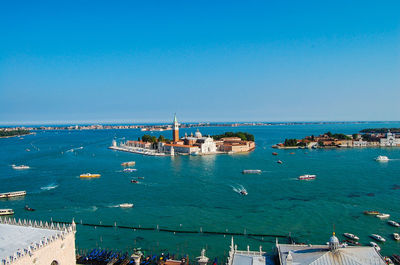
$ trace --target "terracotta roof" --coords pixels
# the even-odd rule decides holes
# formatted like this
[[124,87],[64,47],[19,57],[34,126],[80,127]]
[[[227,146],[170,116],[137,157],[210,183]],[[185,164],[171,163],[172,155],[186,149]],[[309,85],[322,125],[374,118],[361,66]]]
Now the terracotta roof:
[[175,144],[165,144],[167,146],[180,147],[191,148],[196,147],[198,146],[189,145]]

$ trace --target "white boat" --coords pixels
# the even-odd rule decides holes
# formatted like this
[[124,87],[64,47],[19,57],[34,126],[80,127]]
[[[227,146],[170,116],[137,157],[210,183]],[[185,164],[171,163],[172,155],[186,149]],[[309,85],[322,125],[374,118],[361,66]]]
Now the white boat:
[[378,157],[374,159],[377,161],[381,162],[385,162],[389,161],[389,158],[386,156],[380,156],[382,155],[378,156]]
[[316,178],[316,175],[312,175],[306,174],[307,175],[302,175],[297,178],[300,180],[312,180]]
[[374,242],[370,242],[370,245],[374,247],[378,253],[381,249],[380,246],[378,244]]
[[123,208],[132,208],[134,205],[130,203],[123,203],[118,205],[120,206],[118,207]]
[[397,233],[393,233],[393,236],[394,240],[399,241],[400,239],[400,235]]
[[343,235],[348,238],[355,240],[359,240],[359,236],[358,238],[356,235],[349,233],[344,233]]
[[10,198],[15,197],[24,196],[26,195],[26,191],[16,191],[14,192],[0,193],[0,198]]
[[381,242],[385,242],[387,240],[381,236],[377,234],[371,234],[370,237],[376,240]]
[[18,166],[13,164],[12,167],[13,169],[20,170],[28,169],[31,167],[24,165],[18,165]]
[[0,216],[11,215],[15,214],[14,213],[13,209],[0,209]]
[[382,219],[389,218],[390,216],[390,214],[381,213],[381,214],[376,215],[376,217]]
[[244,196],[247,196],[248,194],[247,190],[246,189],[242,189],[241,191],[240,189],[240,194]]
[[395,227],[400,227],[400,224],[392,220],[389,220],[388,223],[389,224]]
[[257,168],[257,170],[253,170],[249,169],[250,170],[243,170],[242,173],[245,174],[261,174],[262,172],[262,170],[258,170]]
[[131,168],[126,168],[122,170],[125,172],[132,172],[137,171],[137,169]]

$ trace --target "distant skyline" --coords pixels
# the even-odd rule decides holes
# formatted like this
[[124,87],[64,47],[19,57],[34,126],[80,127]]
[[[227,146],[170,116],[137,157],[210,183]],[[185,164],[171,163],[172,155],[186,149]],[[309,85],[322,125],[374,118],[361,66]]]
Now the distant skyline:
[[0,124],[42,124],[171,122],[175,111],[182,122],[265,121],[397,121],[400,116],[400,20],[398,15],[400,1],[336,1],[332,2],[310,1],[206,1],[16,1],[0,2],[0,79]]

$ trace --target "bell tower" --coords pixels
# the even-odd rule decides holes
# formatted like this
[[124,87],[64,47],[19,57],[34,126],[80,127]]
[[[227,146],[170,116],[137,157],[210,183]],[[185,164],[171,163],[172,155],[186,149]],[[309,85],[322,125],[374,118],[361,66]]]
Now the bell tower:
[[179,124],[176,117],[176,113],[174,116],[173,127],[173,141],[174,143],[178,141],[179,139]]

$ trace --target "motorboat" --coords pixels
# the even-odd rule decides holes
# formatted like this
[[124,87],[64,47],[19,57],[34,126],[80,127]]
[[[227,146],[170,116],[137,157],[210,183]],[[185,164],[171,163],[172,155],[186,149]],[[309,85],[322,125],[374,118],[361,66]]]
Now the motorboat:
[[247,190],[246,189],[242,189],[242,191],[241,189],[239,193],[244,196],[247,196],[248,194]]
[[359,237],[353,234],[349,233],[344,233],[343,235],[348,238],[354,240],[359,240]]
[[400,236],[399,233],[394,233],[392,234],[394,239],[394,240],[399,241],[400,240]]
[[275,152],[273,152],[272,155],[276,155],[275,156],[279,154]]
[[26,195],[26,191],[16,191],[14,192],[0,193],[0,198],[10,198],[24,196]]
[[30,211],[35,211],[35,209],[31,208],[27,205],[24,207],[25,210]]
[[13,209],[0,209],[0,216],[13,215],[14,213]]
[[131,203],[124,203],[117,205],[121,208],[132,208],[134,205]]
[[371,234],[370,237],[376,240],[381,242],[385,242],[387,240],[381,236],[377,234]]
[[382,219],[389,218],[390,216],[390,214],[381,213],[381,214],[376,215],[376,217]]
[[127,161],[129,162],[124,162],[120,164],[123,166],[134,166],[135,165],[135,161]]
[[98,178],[102,175],[98,174],[84,173],[86,174],[82,174],[81,173],[80,178]]
[[284,163],[280,160],[278,160],[277,162],[278,164],[282,164]]
[[122,170],[125,172],[133,172],[137,171],[137,169],[131,168],[126,168]]
[[381,213],[378,211],[364,211],[364,214],[367,215],[378,215]]
[[139,181],[134,179],[133,180],[132,178],[131,183],[139,183]]
[[375,158],[375,160],[381,162],[385,162],[389,161],[389,158],[387,156],[383,156],[379,155],[379,156]]
[[259,169],[254,170],[248,169],[250,170],[244,170],[243,169],[242,174],[261,174],[262,172],[262,170],[257,170]]
[[355,246],[361,246],[361,243],[358,242],[353,240],[345,240],[343,241],[350,245]]
[[138,179],[144,179],[144,177],[138,177]]
[[31,168],[30,167],[26,165],[17,165],[13,164],[12,167],[13,169],[18,170],[23,170]]
[[390,220],[389,219],[388,224],[395,227],[400,227],[400,224],[392,220]]
[[381,249],[380,246],[376,243],[374,242],[370,242],[370,245],[375,248],[378,253]]
[[297,178],[300,180],[312,180],[316,178],[316,175],[312,175],[306,174],[307,175],[302,175]]

